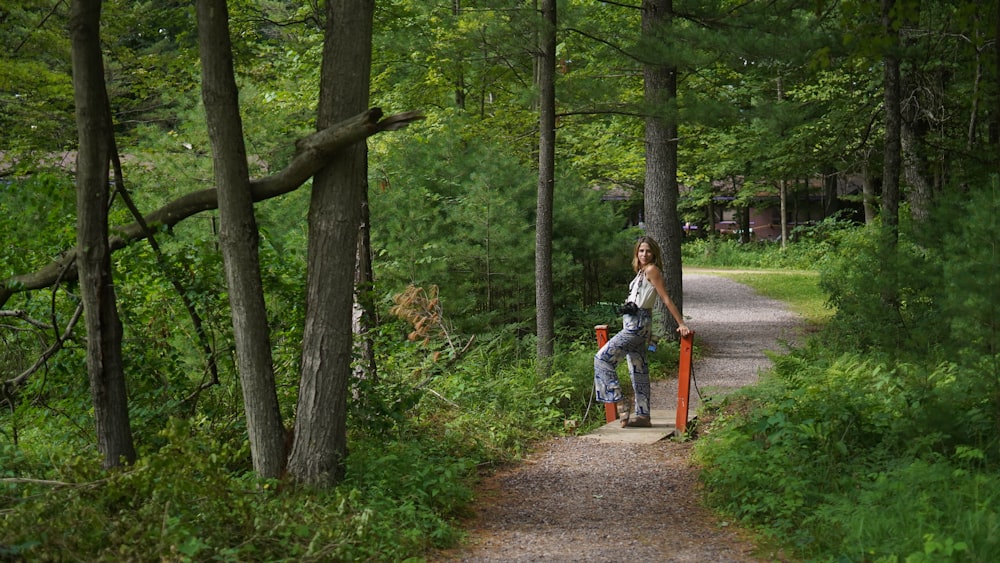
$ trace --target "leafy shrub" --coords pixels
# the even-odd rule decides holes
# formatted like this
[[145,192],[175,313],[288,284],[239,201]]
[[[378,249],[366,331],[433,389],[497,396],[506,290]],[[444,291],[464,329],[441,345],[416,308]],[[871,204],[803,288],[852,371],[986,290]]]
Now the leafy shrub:
[[824,261],[830,251],[829,244],[810,241],[791,242],[784,248],[773,242],[755,242],[744,244],[732,239],[716,237],[686,241],[682,246],[682,259],[685,265],[713,268],[803,269],[813,269]]
[[[727,400],[727,408],[697,448],[709,501],[720,510],[760,527],[809,557],[835,554],[861,559],[891,555],[906,556],[922,550],[957,552],[974,546],[986,561],[1000,554],[1000,541],[987,532],[997,516],[979,500],[1000,495],[996,470],[1000,457],[993,435],[996,383],[973,370],[948,363],[927,370],[910,364],[894,367],[850,354],[831,359],[802,352],[777,359],[775,371],[758,385]],[[950,486],[962,490],[962,497],[946,502],[947,510],[937,508],[937,500],[950,493]],[[975,532],[965,530],[971,521]]]
[[787,269],[815,270],[837,255],[844,235],[858,229],[857,224],[836,214],[813,225],[798,227],[793,231],[789,241],[785,246],[771,241],[758,241],[742,243],[732,237],[714,236],[685,240],[682,246],[682,258],[685,264],[701,267],[735,268]]
[[454,540],[456,532],[449,521],[471,498],[467,484],[473,462],[420,439],[360,443],[349,460],[347,477],[341,486],[329,491],[283,486],[275,481],[259,482],[246,470],[247,446],[217,441],[184,421],[173,419],[164,432],[167,443],[159,452],[141,458],[136,466],[102,477],[92,470],[100,464],[91,459],[78,459],[66,476],[76,483],[57,486],[47,483],[21,485],[17,500],[9,495],[0,528],[7,553],[35,560],[62,560],[68,557],[99,561],[214,560],[397,560]]

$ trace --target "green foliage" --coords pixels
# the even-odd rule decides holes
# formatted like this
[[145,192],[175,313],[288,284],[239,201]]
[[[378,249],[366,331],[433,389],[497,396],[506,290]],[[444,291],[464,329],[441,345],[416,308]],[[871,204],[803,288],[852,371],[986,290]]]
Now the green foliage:
[[729,399],[698,451],[711,504],[762,530],[807,558],[886,561],[991,560],[1000,555],[994,503],[1000,494],[1000,443],[995,437],[1000,389],[993,295],[996,282],[995,236],[997,195],[993,187],[971,191],[962,201],[943,199],[935,210],[932,233],[921,223],[905,221],[895,248],[886,246],[881,226],[835,231],[826,239],[832,252],[822,263],[821,285],[828,293],[836,315],[804,348],[775,359],[775,369],[756,387]]
[[[428,548],[450,546],[460,534],[454,522],[466,511],[478,468],[503,464],[522,456],[533,439],[563,431],[564,419],[580,420],[592,387],[592,345],[573,345],[559,355],[554,375],[540,382],[530,361],[510,362],[508,358],[526,353],[511,339],[483,344],[447,369],[411,371],[405,366],[422,365],[427,349],[418,343],[383,343],[382,351],[392,351],[395,361],[383,361],[380,381],[360,390],[363,396],[352,411],[347,477],[335,490],[320,491],[274,481],[258,482],[253,476],[242,423],[204,416],[171,419],[134,466],[111,474],[99,474],[95,453],[78,455],[93,438],[85,435],[74,442],[48,430],[50,424],[65,425],[61,419],[31,421],[32,432],[22,431],[20,445],[3,444],[3,476],[43,479],[65,483],[9,482],[0,484],[0,533],[6,553],[34,560],[57,560],[69,557],[91,560],[401,560],[422,555]],[[133,418],[147,421],[146,429],[159,414],[139,410]],[[368,393],[381,400],[364,399]]]
[[[422,110],[428,119],[400,134],[371,138],[372,227],[380,304],[410,284],[438,285],[454,342],[406,340],[410,327],[384,316],[376,335],[380,379],[360,382],[349,417],[351,444],[347,481],[334,491],[302,490],[251,478],[227,303],[211,213],[158,233],[162,259],[143,242],[115,254],[116,290],[123,320],[132,424],[143,456],[135,467],[99,475],[80,330],[2,409],[2,474],[88,485],[3,482],[0,558],[126,560],[398,560],[453,541],[475,468],[517,459],[535,438],[562,430],[565,419],[582,420],[592,393],[593,325],[614,318],[600,304],[619,300],[631,249],[626,210],[597,198],[610,187],[640,193],[644,175],[642,121],[648,115],[679,117],[679,174],[692,206],[683,212],[699,222],[721,190],[743,178],[735,202],[745,204],[785,179],[810,177],[833,166],[879,175],[882,33],[873,3],[685,3],[656,41],[639,40],[639,11],[593,0],[560,4],[559,156],[553,265],[560,341],[553,377],[538,382],[531,361],[536,120],[532,107],[535,12],[530,3],[477,2],[475,8],[395,0],[377,6],[372,101],[388,111]],[[777,360],[775,379],[733,404],[747,412],[724,415],[705,443],[706,480],[714,503],[787,539],[808,556],[868,560],[995,559],[998,362],[997,322],[996,185],[982,171],[994,161],[988,120],[978,115],[995,94],[980,84],[991,35],[980,20],[981,3],[896,3],[908,18],[907,79],[920,86],[911,99],[929,120],[916,147],[945,182],[926,224],[905,222],[897,252],[887,253],[882,232],[829,221],[799,232],[787,247],[712,239],[684,244],[684,264],[710,267],[823,269],[822,284],[838,314],[811,349]],[[12,55],[0,62],[0,125],[6,144],[0,157],[0,276],[31,272],[73,245],[73,194],[66,177],[35,173],[60,163],[52,155],[75,145],[65,1],[0,1],[0,47]],[[191,3],[109,1],[102,33],[112,106],[129,189],[144,212],[213,182],[200,100]],[[252,175],[272,174],[292,156],[294,139],[311,130],[318,87],[322,18],[314,6],[269,1],[229,3]],[[304,306],[306,190],[258,205],[262,263],[282,413],[294,415]],[[34,362],[77,307],[71,284],[51,294],[20,294],[8,304],[57,326],[4,332],[0,366],[15,375]],[[647,107],[642,98],[641,66],[645,61],[677,66],[677,104]],[[204,352],[178,290],[202,317],[212,351]],[[673,349],[663,346],[650,360],[669,371]],[[219,367],[220,381],[206,389],[210,357]],[[118,200],[111,211],[117,223],[132,221]]]
[[[1000,198],[994,186],[973,191],[963,200],[943,199],[935,213],[933,236],[923,224],[904,225],[894,251],[885,252],[880,242],[884,234],[877,225],[864,230],[848,231],[838,235],[840,250],[822,269],[821,286],[830,294],[830,302],[837,312],[830,329],[844,349],[870,348],[888,354],[934,358],[950,349],[970,356],[974,363],[981,354],[994,355],[1000,348],[996,327],[1000,317],[995,298],[1000,277],[995,242],[997,208]],[[886,288],[890,288],[891,298],[887,299]]]
[[789,243],[783,250],[779,244],[771,242],[757,242],[743,245],[735,239],[711,237],[712,238],[686,240],[682,246],[682,258],[685,265],[709,268],[727,268],[780,269],[809,270],[814,268],[818,260],[823,260],[830,256],[827,244],[809,241]]
[[[436,123],[413,127],[415,138],[405,143],[387,143],[380,151],[371,181],[372,239],[377,279],[386,292],[400,292],[409,284],[440,287],[448,318],[454,318],[464,332],[479,333],[496,326],[530,326],[534,319],[534,218],[537,178],[504,147],[490,139],[467,139],[435,134],[435,128],[463,129],[470,121],[464,116],[438,117]],[[580,180],[567,174],[557,179],[553,266],[558,309],[572,311],[609,284],[608,278],[598,278],[608,264],[629,250],[621,250],[621,217]]]
[[98,561],[125,560],[146,561],[169,560],[398,560],[455,537],[447,518],[470,494],[461,481],[468,478],[469,462],[449,459],[432,444],[406,441],[360,447],[350,460],[347,479],[338,489],[326,492],[256,481],[248,471],[248,451],[245,443],[220,441],[203,432],[207,428],[173,419],[164,431],[165,444],[159,451],[143,457],[136,465],[98,480],[86,467],[97,467],[93,460],[80,460],[64,477],[76,482],[60,486],[33,483],[9,488],[2,528],[6,549],[33,560],[57,560],[69,557]]
[[0,181],[0,240],[4,241],[0,249],[0,275],[3,279],[41,267],[64,251],[75,244],[75,191],[69,177],[55,173],[40,173],[22,180]]
[[939,278],[935,286],[941,306],[938,316],[929,316],[928,323],[935,323],[939,319],[947,319],[946,323],[950,328],[951,342],[970,353],[991,355],[1000,352],[1000,254],[996,235],[1000,210],[1000,190],[997,176],[992,176],[987,185],[970,193],[963,199],[940,208],[956,211],[942,213],[942,219],[953,225],[943,239],[937,260],[941,263]]
[[682,257],[685,264],[698,267],[803,270],[818,270],[841,254],[843,239],[856,231],[856,225],[838,215],[833,215],[813,225],[796,227],[791,233],[789,242],[785,246],[769,241],[759,241],[747,244],[730,237],[714,236],[686,239],[682,246]]
[[841,555],[853,558],[904,557],[927,548],[940,549],[926,535],[960,542],[976,548],[979,559],[992,559],[1000,552],[1000,543],[991,531],[997,515],[986,501],[1000,495],[996,473],[1000,454],[993,433],[993,401],[999,386],[976,375],[979,371],[946,363],[927,372],[909,365],[890,370],[883,364],[851,355],[828,359],[802,353],[779,359],[775,371],[759,386],[728,400],[718,422],[697,449],[710,502],[724,512],[761,527],[807,556]]
[[[65,27],[68,10],[46,0],[2,0],[0,4],[4,24],[0,28],[0,49],[5,55],[0,61],[0,128],[4,133],[4,145],[0,151],[0,172],[6,172],[9,167],[19,171],[38,169],[34,157],[50,157],[47,153],[71,146],[74,139],[73,93],[70,75],[69,38]],[[41,167],[57,165],[51,159]]]

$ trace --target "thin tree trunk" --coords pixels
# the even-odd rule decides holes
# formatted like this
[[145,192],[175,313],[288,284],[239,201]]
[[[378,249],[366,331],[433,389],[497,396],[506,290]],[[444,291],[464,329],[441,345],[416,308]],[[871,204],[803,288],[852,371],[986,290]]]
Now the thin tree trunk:
[[77,265],[87,333],[87,366],[94,409],[98,448],[104,456],[103,467],[108,468],[134,462],[136,458],[129,416],[121,346],[123,328],[117,310],[111,263],[111,251],[108,239],[109,169],[112,140],[111,116],[104,78],[103,60],[100,44],[101,0],[73,0],[71,8],[70,31],[72,42],[72,63],[74,94],[79,143],[77,167]]
[[554,352],[554,308],[552,268],[552,233],[555,174],[555,101],[556,29],[557,21],[556,0],[542,0],[541,7],[542,19],[539,36],[539,172],[537,193],[535,266],[537,349],[538,373],[544,378],[551,374],[551,363]]
[[[644,96],[648,114],[645,127],[646,173],[644,196],[644,210],[649,233],[658,243],[663,254],[665,287],[679,311],[683,311],[683,297],[681,253],[682,233],[677,207],[679,196],[677,177],[678,152],[676,107],[677,85],[677,69],[669,65],[646,63],[644,67]],[[642,12],[642,29],[647,41],[655,42],[673,14],[672,0],[644,0]],[[657,307],[660,314],[662,334],[674,339],[676,323],[671,314],[662,314],[666,309],[660,302]]]
[[787,182],[783,178],[779,183],[780,216],[780,225],[781,247],[786,249],[788,240],[787,202]]
[[356,297],[352,319],[352,331],[355,337],[355,351],[359,359],[354,369],[355,380],[377,380],[377,365],[375,359],[374,343],[370,333],[378,324],[374,294],[374,278],[370,234],[370,210],[367,190],[366,188],[361,208],[361,222],[358,239],[358,248],[356,261],[355,288]]
[[884,58],[884,90],[885,134],[883,162],[882,219],[883,232],[880,244],[880,263],[882,286],[879,291],[882,303],[888,308],[898,308],[898,285],[896,278],[895,258],[898,242],[901,159],[901,97],[899,39],[898,29],[893,17],[895,0],[882,0],[882,24],[887,40],[887,49]]
[[[321,486],[333,486],[342,478],[347,451],[346,413],[352,358],[352,318],[359,229],[364,195],[367,189],[367,146],[359,143],[336,154],[314,178],[309,213],[309,228],[306,317],[303,338],[303,349],[294,443],[288,465],[289,474],[298,481]],[[367,107],[370,87],[371,48],[374,0],[328,0],[317,126],[322,129]]]
[[213,149],[213,163],[218,191],[220,223],[219,240],[223,257],[231,310],[238,366],[253,464],[259,475],[266,478],[279,477],[284,465],[284,432],[276,393],[266,309],[258,255],[259,233],[255,218],[232,57],[226,0],[197,0],[199,46],[202,63],[202,91],[209,134]]
[[875,187],[875,179],[872,174],[869,160],[871,157],[871,151],[869,150],[864,153],[862,164],[862,191],[864,215],[866,225],[872,225],[875,221],[877,216],[878,200]]
[[838,177],[837,170],[832,166],[828,166],[823,170],[824,186],[824,217],[832,216],[840,210],[840,201],[838,197]]
[[891,230],[893,241],[898,236],[900,189],[901,155],[901,96],[899,47],[898,34],[892,15],[895,0],[882,0],[882,18],[884,32],[890,41],[884,59],[884,84],[885,142],[883,166],[882,205],[882,220],[884,225]]

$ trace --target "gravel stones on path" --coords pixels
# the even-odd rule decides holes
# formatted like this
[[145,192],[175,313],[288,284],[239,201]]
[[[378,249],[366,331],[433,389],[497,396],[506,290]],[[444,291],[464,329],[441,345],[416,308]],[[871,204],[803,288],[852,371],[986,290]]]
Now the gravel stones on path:
[[[759,374],[772,366],[765,352],[785,352],[788,344],[797,342],[805,323],[801,317],[789,311],[783,303],[760,295],[747,286],[716,275],[686,272],[684,276],[684,314],[688,325],[695,333],[696,348],[701,348],[702,353],[693,363],[694,383],[703,394],[717,396],[757,382]],[[667,380],[652,382],[652,408],[672,408],[676,404],[677,386],[676,377]],[[691,412],[696,412],[701,402],[692,385]]]
[[[541,445],[521,463],[488,477],[477,490],[478,498],[472,509],[476,515],[465,523],[468,538],[461,548],[433,554],[430,561],[509,562],[616,562],[620,561],[707,562],[756,561],[754,544],[737,528],[719,520],[701,506],[696,468],[690,463],[691,444],[664,440],[651,445],[608,443],[572,436],[552,439]],[[695,377],[702,394],[716,396],[756,382],[760,372],[771,365],[763,351],[782,349],[780,341],[795,339],[803,322],[779,302],[760,297],[748,287],[715,275],[686,272],[684,279],[684,309],[689,324],[706,353],[695,361]],[[676,378],[652,383],[653,408],[673,408],[676,401]],[[691,410],[695,413],[700,400],[692,390]]]

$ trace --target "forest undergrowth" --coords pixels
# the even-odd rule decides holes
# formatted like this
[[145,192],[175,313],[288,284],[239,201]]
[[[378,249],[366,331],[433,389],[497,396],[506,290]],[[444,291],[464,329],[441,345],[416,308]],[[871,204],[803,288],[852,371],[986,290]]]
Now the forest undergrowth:
[[[160,404],[144,399],[132,417],[145,437],[137,464],[105,474],[93,441],[83,381],[74,393],[39,380],[24,401],[3,416],[0,554],[10,560],[310,560],[420,560],[428,550],[452,546],[462,537],[457,523],[470,507],[474,485],[484,473],[517,460],[538,440],[602,423],[591,403],[590,378],[594,334],[564,326],[552,377],[539,381],[532,357],[532,341],[509,327],[471,339],[449,321],[433,289],[412,289],[384,307],[389,312],[378,334],[380,378],[358,383],[349,418],[350,451],[345,481],[333,489],[322,490],[254,477],[235,382],[206,388],[193,415],[184,399],[164,392],[162,377],[137,386],[135,394],[161,395]],[[971,221],[928,241],[903,231],[893,268],[901,305],[883,306],[877,291],[891,273],[868,266],[878,260],[877,228],[827,224],[783,249],[772,243],[743,245],[727,240],[704,240],[685,246],[687,265],[713,267],[819,269],[820,276],[749,275],[742,279],[764,293],[793,284],[819,284],[833,313],[806,344],[779,358],[761,383],[711,407],[713,423],[697,438],[696,451],[708,504],[805,560],[910,561],[991,560],[1000,554],[996,508],[1000,495],[1000,448],[995,435],[999,398],[993,291],[1000,280],[984,223]],[[666,350],[654,356],[654,373],[669,374],[677,361]],[[995,200],[954,204],[968,213],[986,213]],[[66,358],[54,362],[50,378],[67,381],[61,371],[74,364]],[[790,293],[815,302],[815,289]],[[150,432],[164,413],[170,422]],[[592,315],[607,318],[604,304]]]
[[895,251],[887,254],[879,227],[836,229],[822,236],[827,249],[818,262],[821,286],[833,315],[805,345],[775,359],[775,368],[760,381],[716,406],[713,428],[697,442],[696,452],[709,505],[750,526],[806,561],[991,561],[1000,558],[1000,441],[995,431],[1000,421],[1000,367],[997,288],[1000,277],[994,234],[999,201],[995,188],[941,207],[934,232],[902,225]]

